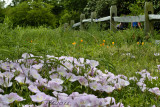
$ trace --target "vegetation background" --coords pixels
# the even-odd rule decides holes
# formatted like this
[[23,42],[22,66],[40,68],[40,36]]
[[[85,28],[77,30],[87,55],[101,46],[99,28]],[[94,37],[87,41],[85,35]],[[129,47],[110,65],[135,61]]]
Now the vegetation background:
[[160,13],[160,1],[156,0],[12,0],[11,4],[4,8],[5,2],[3,1],[0,2],[0,20],[1,24],[7,16],[12,23],[15,28],[17,25],[25,27],[28,26],[32,26],[36,27],[42,25],[46,25],[44,26],[55,28],[65,23],[69,23],[71,19],[76,21],[74,22],[79,22],[79,17],[81,13],[85,13],[88,18],[90,17],[91,12],[95,11],[97,12],[97,16],[100,17],[109,16],[110,9],[111,5],[117,5],[118,11],[118,16],[120,16],[124,14],[127,15],[136,15],[143,14],[144,12],[144,2],[149,1],[153,2],[154,6],[155,14],[156,14]]

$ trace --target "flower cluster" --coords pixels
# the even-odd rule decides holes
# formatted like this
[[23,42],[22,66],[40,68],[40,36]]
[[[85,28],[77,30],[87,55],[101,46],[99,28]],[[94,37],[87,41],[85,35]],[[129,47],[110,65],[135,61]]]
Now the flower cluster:
[[[28,97],[34,102],[41,105],[39,106],[44,106],[49,105],[54,107],[58,105],[68,105],[69,107],[90,106],[108,106],[106,105],[117,107],[123,107],[123,103],[116,103],[114,98],[108,96],[105,98],[99,98],[93,94],[89,94],[85,93],[81,94],[77,92],[73,92],[69,95],[66,93],[69,89],[65,86],[66,80],[71,83],[78,82],[80,86],[88,87],[90,90],[102,92],[107,93],[111,93],[115,90],[119,90],[124,87],[129,85],[129,83],[126,76],[122,75],[117,75],[117,76],[112,73],[107,71],[103,72],[96,67],[100,65],[98,61],[81,58],[77,59],[73,57],[69,57],[65,56],[57,57],[49,55],[46,56],[46,60],[44,61],[42,56],[35,56],[31,54],[23,53],[22,58],[15,61],[9,61],[5,62],[0,60],[0,69],[1,67],[0,76],[0,85],[2,89],[0,88],[0,101],[0,105],[7,106],[11,104],[16,101],[20,102],[26,100],[23,96],[19,96],[18,93],[12,93],[6,94],[4,90],[9,87],[13,87],[14,83],[16,82],[21,85],[25,85],[26,83],[28,90],[32,93]],[[48,73],[49,78],[44,78],[43,72],[46,63],[50,69]],[[44,90],[52,91],[52,95],[44,93],[47,91],[42,91]],[[24,105],[25,107],[34,105]],[[56,61],[59,62],[57,65]],[[40,87],[44,88],[43,90]],[[16,73],[19,72],[19,74]]]

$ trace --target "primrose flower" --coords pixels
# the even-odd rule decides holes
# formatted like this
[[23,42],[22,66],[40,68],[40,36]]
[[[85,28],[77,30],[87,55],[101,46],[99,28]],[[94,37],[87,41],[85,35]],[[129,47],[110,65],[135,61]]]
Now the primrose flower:
[[1,68],[7,71],[10,71],[10,67],[8,62],[3,62],[5,63],[1,63]]
[[95,67],[99,65],[99,62],[94,60],[90,60],[86,59],[86,63],[90,65],[90,66],[94,68]]
[[59,84],[63,84],[64,81],[58,78],[54,78],[56,79],[52,79],[51,81],[56,83]]
[[39,74],[37,70],[33,69],[30,70],[30,75],[32,75],[32,77],[38,80],[40,80],[42,78],[40,74]]
[[24,53],[23,55],[22,53],[22,58],[26,59],[27,58],[34,57],[34,55],[32,54]]
[[80,84],[86,86],[88,86],[88,81],[85,77],[81,76],[78,81],[79,81]]
[[14,77],[14,74],[11,72],[5,72],[4,71],[3,76],[10,80]]
[[3,96],[0,96],[0,98],[4,104],[9,104],[14,102],[15,101],[21,101],[26,100],[21,97],[16,93],[9,93],[11,94],[7,94]]
[[103,86],[102,90],[108,93],[114,92],[112,91],[116,88],[109,85],[106,86]]
[[144,45],[144,42],[142,42],[142,45]]
[[63,87],[59,84],[54,81],[50,81],[48,82],[48,86],[51,90],[52,89],[56,91],[62,91]]
[[36,87],[38,86],[30,85],[28,88],[29,90],[35,93],[37,93],[41,91]]
[[93,83],[89,83],[90,88],[94,90],[94,91],[102,89],[102,85],[101,84],[96,82],[91,82]]
[[71,63],[67,62],[66,61],[63,65],[66,67],[67,67],[71,72],[74,67]]
[[36,93],[36,95],[30,95],[31,98],[33,102],[38,102],[47,101],[50,100],[48,101],[56,100],[56,98],[50,96],[45,94],[46,93],[38,92],[40,93]]
[[160,65],[157,65],[158,69],[159,71],[160,69]]
[[41,63],[33,65],[32,66],[33,68],[37,70],[41,69],[43,66],[43,64]]
[[21,84],[28,83],[26,84],[31,84],[31,81],[27,78],[29,77],[27,77],[23,74],[19,74],[21,75],[16,76],[15,80]]
[[76,45],[76,42],[73,42],[72,45]]
[[4,93],[4,92],[0,87],[0,93]]
[[160,96],[160,91],[158,87],[154,87],[154,88],[149,89],[149,91],[157,95],[158,96]]

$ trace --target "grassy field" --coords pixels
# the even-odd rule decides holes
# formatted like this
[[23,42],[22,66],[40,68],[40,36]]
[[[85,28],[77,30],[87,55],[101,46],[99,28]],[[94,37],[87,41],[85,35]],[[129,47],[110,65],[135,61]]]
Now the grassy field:
[[[115,98],[116,102],[123,102],[124,106],[139,107],[149,107],[154,105],[158,106],[159,104],[160,106],[159,95],[150,90],[149,89],[156,87],[160,87],[160,79],[151,79],[147,76],[144,81],[148,90],[143,92],[141,88],[136,84],[143,76],[136,73],[145,70],[151,75],[155,77],[159,77],[160,68],[156,65],[160,65],[160,44],[155,43],[155,40],[159,40],[160,36],[156,32],[154,36],[150,35],[146,37],[143,35],[143,31],[138,29],[129,29],[122,31],[118,31],[115,33],[109,30],[103,31],[97,30],[97,26],[90,28],[86,31],[73,30],[69,28],[64,30],[63,27],[58,28],[53,30],[45,27],[33,28],[29,27],[25,28],[19,27],[12,29],[4,25],[0,27],[0,59],[4,61],[4,62],[9,60],[13,61],[17,59],[20,59],[23,53],[28,53],[32,54],[36,56],[43,56],[44,60],[46,55],[54,55],[55,57],[59,57],[64,56],[78,58],[76,59],[83,58],[91,60],[95,60],[99,62],[99,65],[95,67],[103,71],[107,70],[115,75],[125,75],[130,83],[128,86],[124,87],[119,90],[115,90],[111,93],[105,93],[101,91],[94,91],[90,88],[84,87],[80,90],[74,87],[77,92],[81,93],[85,92],[89,94],[94,94],[100,98],[104,98],[108,96]],[[18,103],[16,102],[10,104],[10,106],[21,106],[24,104],[32,104],[37,105],[42,103],[36,103],[28,97],[30,94],[34,94],[28,91],[29,94],[24,97],[27,99],[27,103],[23,101]],[[0,86],[0,88],[4,90],[4,92],[2,95],[11,93],[12,92],[16,92],[23,97],[24,92],[20,93],[14,89],[14,85],[11,87],[6,89],[6,87]],[[130,77],[134,77],[136,76],[138,80],[136,81],[129,80]],[[68,94],[71,94],[73,88],[70,88],[69,91],[62,91]],[[47,69],[44,67],[40,70],[44,71],[48,69],[48,73],[51,69],[49,66]],[[40,74],[47,79],[46,75],[50,75],[45,73],[45,75],[41,72]],[[1,73],[5,72],[1,63]],[[51,91],[45,91],[48,95]],[[18,86],[22,87],[17,90],[22,90],[20,89],[24,86]],[[15,82],[12,82],[16,84],[15,80],[11,80]],[[91,89],[93,91],[87,91]],[[38,88],[41,90],[41,87]]]

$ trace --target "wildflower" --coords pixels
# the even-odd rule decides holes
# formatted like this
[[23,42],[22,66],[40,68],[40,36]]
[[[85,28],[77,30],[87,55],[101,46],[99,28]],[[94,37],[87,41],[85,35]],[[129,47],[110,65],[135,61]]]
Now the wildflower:
[[112,45],[114,45],[114,42],[112,42]]
[[139,45],[139,42],[136,43]]
[[104,46],[104,43],[102,43],[102,46]]
[[30,85],[28,88],[29,90],[35,93],[37,93],[41,91],[36,87],[38,86]]
[[4,104],[9,104],[14,102],[15,101],[21,101],[26,100],[21,97],[16,93],[9,93],[11,94],[7,94],[3,96],[0,96],[0,98]]
[[109,46],[106,47],[109,48]]
[[102,44],[99,45],[102,46]]
[[144,45],[144,42],[142,42],[142,45]]
[[32,43],[32,39],[30,42]]
[[83,40],[80,41],[83,42]]
[[105,40],[102,41],[105,43]]
[[56,91],[62,91],[63,87],[59,84],[54,81],[50,81],[48,82],[48,86],[51,90],[52,89]]
[[50,100],[48,101],[55,100],[57,99],[55,98],[50,96],[45,94],[46,93],[38,92],[40,93],[36,93],[36,95],[30,95],[31,98],[33,102],[40,102]]
[[76,43],[77,42],[73,42],[72,45],[75,45]]

